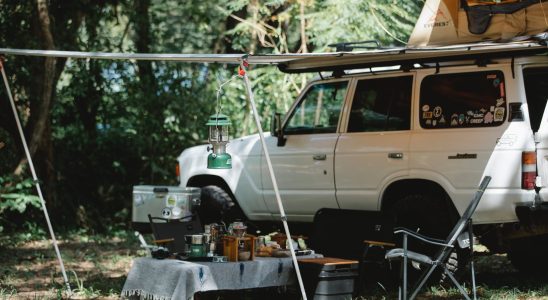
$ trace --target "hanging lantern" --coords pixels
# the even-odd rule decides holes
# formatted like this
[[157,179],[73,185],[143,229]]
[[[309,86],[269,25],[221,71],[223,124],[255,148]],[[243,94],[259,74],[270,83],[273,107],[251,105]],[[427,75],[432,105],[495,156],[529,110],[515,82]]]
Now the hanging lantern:
[[208,147],[208,151],[212,149],[212,153],[208,155],[207,168],[212,169],[229,169],[232,167],[230,154],[226,153],[226,146],[229,141],[229,133],[228,129],[231,122],[227,116],[223,114],[212,114],[206,124],[209,128],[209,141],[212,145],[212,148]]

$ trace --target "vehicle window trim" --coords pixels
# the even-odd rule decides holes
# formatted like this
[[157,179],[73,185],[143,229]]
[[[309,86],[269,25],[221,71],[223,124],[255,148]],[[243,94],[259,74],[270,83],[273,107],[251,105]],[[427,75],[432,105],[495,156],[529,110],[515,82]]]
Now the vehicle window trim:
[[[509,108],[509,89],[507,83],[511,80],[511,75],[507,74],[510,72],[508,64],[508,69],[505,67],[496,66],[484,68],[477,70],[471,70],[467,68],[463,68],[459,67],[453,70],[449,70],[448,72],[434,73],[426,73],[421,76],[420,81],[415,84],[417,88],[416,91],[416,107],[412,110],[416,115],[416,119],[417,129],[429,131],[433,130],[437,131],[446,130],[472,130],[480,128],[483,129],[498,128],[508,122]],[[505,114],[503,119],[504,121],[494,126],[484,126],[456,127],[431,128],[422,126],[421,121],[421,112],[420,110],[422,105],[421,100],[421,94],[423,90],[423,86],[424,80],[430,77],[448,75],[463,74],[484,73],[486,72],[498,72],[502,74],[503,78],[505,93]]]
[[[415,97],[416,72],[411,71],[409,72],[402,72],[386,74],[382,74],[365,76],[357,77],[353,78],[352,88],[350,95],[348,95],[347,104],[345,112],[345,118],[344,123],[341,127],[341,133],[350,134],[376,134],[390,132],[405,132],[413,130],[414,116],[414,107]],[[361,80],[369,80],[387,78],[404,77],[406,76],[412,77],[411,78],[410,105],[409,120],[409,129],[401,130],[385,131],[370,131],[352,132],[348,132],[348,126],[350,118],[350,111],[354,100],[354,96],[357,88],[358,82]]]
[[[284,135],[298,135],[321,134],[328,134],[339,133],[341,126],[341,119],[343,114],[344,108],[347,98],[349,94],[349,90],[351,82],[351,78],[334,78],[334,79],[311,81],[299,95],[297,99],[290,108],[289,113],[285,117],[283,123],[282,130]],[[335,132],[327,133],[287,133],[286,130],[289,121],[293,116],[297,108],[304,99],[305,95],[315,86],[321,84],[327,84],[335,82],[347,82],[346,93],[342,102],[337,125]]]

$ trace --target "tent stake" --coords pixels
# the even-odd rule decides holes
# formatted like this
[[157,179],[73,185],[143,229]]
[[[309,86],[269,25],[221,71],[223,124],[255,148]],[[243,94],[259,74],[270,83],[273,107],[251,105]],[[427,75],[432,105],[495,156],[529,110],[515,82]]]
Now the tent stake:
[[[265,140],[260,120],[254,99],[254,95],[251,88],[251,84],[247,75],[247,72],[243,72],[243,77],[246,88],[247,94],[251,104],[252,110],[258,131],[270,175],[277,202],[278,207],[284,227],[285,233],[287,237],[290,250],[300,289],[303,300],[307,300],[307,298],[295,252],[290,233],[286,215],[284,210],[277,183],[270,157]],[[246,70],[244,64],[245,58],[240,67],[241,69]]]
[[8,96],[13,112],[14,117],[16,122],[19,133],[25,152],[39,198],[40,198],[41,204],[52,240],[53,245],[58,259],[63,277],[67,290],[69,297],[72,293],[71,289],[65,269],[63,261],[59,250],[58,245],[50,220],[49,216],[37,176],[35,170],[32,158],[29,151],[15,104],[4,68],[3,59],[0,58],[0,69]]

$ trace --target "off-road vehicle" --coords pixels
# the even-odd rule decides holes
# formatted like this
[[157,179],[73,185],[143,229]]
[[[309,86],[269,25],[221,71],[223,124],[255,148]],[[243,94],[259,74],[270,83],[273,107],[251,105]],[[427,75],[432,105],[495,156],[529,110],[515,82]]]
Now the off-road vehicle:
[[[394,217],[397,225],[413,226],[423,232],[444,236],[470,200],[482,176],[489,175],[492,179],[474,216],[475,232],[492,252],[509,251],[513,263],[521,269],[534,268],[541,270],[548,265],[547,209],[548,205],[548,112],[546,106],[548,95],[548,51],[545,40],[504,44],[480,44],[415,50],[409,49],[386,49],[295,60],[280,66],[280,70],[286,72],[318,72],[321,76],[309,84],[282,119],[274,117],[271,133],[266,140],[284,205],[289,221],[311,222],[318,209],[327,208],[384,212]],[[178,158],[181,186],[202,187],[202,210],[218,211],[225,206],[253,221],[279,221],[278,209],[258,134],[231,140],[227,148],[232,157],[232,169],[210,169],[206,167],[207,145],[185,149]]]

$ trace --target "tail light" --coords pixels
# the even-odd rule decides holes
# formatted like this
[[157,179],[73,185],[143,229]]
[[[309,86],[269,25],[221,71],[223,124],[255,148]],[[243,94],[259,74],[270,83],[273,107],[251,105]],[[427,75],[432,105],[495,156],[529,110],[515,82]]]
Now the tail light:
[[175,169],[176,177],[179,178],[180,176],[180,167],[178,163],[177,162]]
[[532,151],[528,151],[526,152],[522,152],[522,189],[531,190],[535,188],[536,170],[536,152]]

